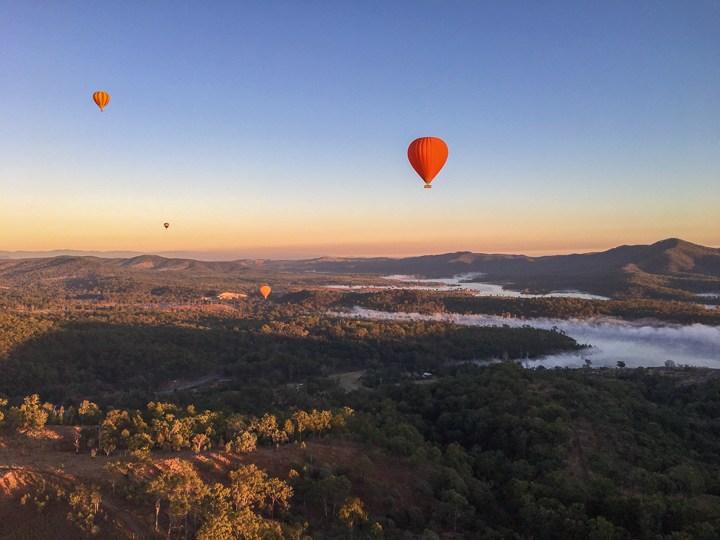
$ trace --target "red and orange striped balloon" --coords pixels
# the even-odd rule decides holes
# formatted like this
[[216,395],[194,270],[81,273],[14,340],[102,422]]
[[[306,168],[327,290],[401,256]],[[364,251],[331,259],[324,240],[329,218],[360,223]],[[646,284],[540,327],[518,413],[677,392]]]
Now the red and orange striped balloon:
[[102,92],[98,91],[93,94],[93,98],[95,102],[100,108],[102,113],[105,106],[109,103],[110,97],[106,92]]
[[425,188],[431,188],[430,184],[443,167],[448,157],[448,148],[445,142],[439,138],[431,137],[423,137],[415,140],[411,143],[408,149],[408,158],[413,168],[426,183]]

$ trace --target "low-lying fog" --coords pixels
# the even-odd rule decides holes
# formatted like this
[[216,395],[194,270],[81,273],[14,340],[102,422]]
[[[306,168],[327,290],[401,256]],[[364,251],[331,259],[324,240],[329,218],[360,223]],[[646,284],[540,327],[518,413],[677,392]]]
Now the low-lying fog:
[[[477,296],[487,295],[492,296],[503,296],[517,298],[556,297],[570,297],[575,298],[609,300],[609,298],[573,290],[553,291],[547,294],[528,294],[507,289],[503,285],[481,282],[464,282],[465,276],[457,276],[453,278],[421,279],[403,275],[391,275],[384,278],[404,282],[412,282],[408,285],[386,286],[380,285],[376,286],[356,285],[351,286],[345,285],[327,285],[326,288],[333,289],[355,290],[372,289],[403,290],[422,290],[443,292],[448,291],[455,291],[464,289],[475,291]],[[437,283],[443,283],[445,286],[438,286]]]
[[400,275],[385,276],[386,279],[390,279],[422,283],[443,283],[447,285],[445,290],[462,289],[466,289],[474,291],[482,295],[491,295],[521,298],[548,297],[567,297],[589,299],[596,299],[607,300],[608,298],[603,296],[595,295],[574,290],[553,291],[547,294],[528,294],[516,291],[505,289],[502,285],[482,282],[468,282],[467,280],[480,278],[483,274],[477,273],[470,273],[457,275],[451,278],[425,279],[415,279],[410,276]]
[[698,324],[688,325],[667,324],[656,320],[646,320],[631,322],[605,317],[582,320],[539,318],[525,320],[484,315],[439,314],[429,315],[385,312],[356,307],[350,312],[339,315],[350,317],[361,317],[390,320],[431,320],[446,321],[461,325],[487,326],[492,325],[518,327],[525,325],[547,329],[556,327],[581,344],[587,344],[593,347],[574,352],[550,356],[523,362],[530,367],[541,365],[548,367],[562,366],[579,367],[585,364],[584,358],[590,359],[594,367],[608,366],[615,367],[618,361],[624,361],[628,367],[651,367],[664,365],[667,360],[672,360],[676,364],[720,368],[720,328]]

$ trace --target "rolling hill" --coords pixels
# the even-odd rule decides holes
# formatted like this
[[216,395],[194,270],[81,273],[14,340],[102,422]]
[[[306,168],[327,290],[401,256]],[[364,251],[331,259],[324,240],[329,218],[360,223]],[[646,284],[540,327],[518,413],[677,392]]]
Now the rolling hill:
[[58,280],[75,278],[148,276],[161,273],[179,278],[235,277],[267,273],[306,273],[379,275],[404,274],[427,278],[439,278],[465,274],[475,274],[477,280],[503,283],[512,288],[534,292],[548,292],[552,290],[575,289],[618,298],[640,298],[691,299],[698,293],[714,293],[720,291],[720,249],[701,246],[678,239],[667,239],[650,245],[624,245],[602,252],[536,257],[516,255],[463,252],[403,258],[359,258],[327,257],[304,260],[277,260],[249,259],[233,261],[201,261],[184,258],[167,258],[156,255],[142,255],[129,258],[113,258],[68,256],[0,261],[0,279],[24,282],[28,280]]

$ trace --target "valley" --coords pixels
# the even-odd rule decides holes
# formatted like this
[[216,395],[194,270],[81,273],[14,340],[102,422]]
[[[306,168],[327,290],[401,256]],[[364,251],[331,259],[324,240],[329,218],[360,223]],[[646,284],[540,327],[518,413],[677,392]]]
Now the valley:
[[[649,246],[637,267],[688,288],[672,301],[647,289],[604,290],[609,299],[578,296],[482,295],[471,287],[433,287],[433,282],[465,265],[481,272],[501,263],[498,257],[464,257],[433,262],[412,273],[410,288],[398,288],[391,271],[408,271],[402,260],[204,263],[143,256],[134,260],[67,257],[2,261],[0,270],[0,509],[4,516],[0,538],[253,538],[484,539],[666,538],[707,538],[720,524],[720,472],[717,417],[720,358],[720,312],[695,302],[712,298],[691,293],[688,279],[715,283],[710,258],[689,267],[650,265],[652,250],[665,249],[671,259],[687,245]],[[537,279],[566,290],[578,286],[581,267],[562,273],[548,261],[539,261]],[[627,273],[627,250],[619,250],[617,268]],[[498,282],[526,279],[506,268]],[[273,291],[264,299],[258,290],[269,283]],[[510,257],[501,264],[527,264]]]

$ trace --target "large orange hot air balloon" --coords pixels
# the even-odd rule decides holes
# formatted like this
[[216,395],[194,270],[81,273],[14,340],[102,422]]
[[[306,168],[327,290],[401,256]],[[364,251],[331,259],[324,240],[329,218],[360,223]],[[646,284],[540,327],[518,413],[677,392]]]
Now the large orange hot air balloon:
[[164,227],[167,229],[169,227],[169,223],[164,223]]
[[411,143],[408,149],[408,158],[413,168],[426,183],[425,188],[431,188],[430,183],[443,167],[448,157],[448,148],[445,142],[439,138],[431,137],[423,137],[415,140]]
[[95,102],[100,108],[102,113],[105,106],[109,103],[110,97],[106,92],[102,92],[98,91],[93,94],[93,98]]
[[269,294],[270,294],[271,290],[272,289],[268,286],[264,286],[260,288],[261,295],[262,294],[266,299]]

